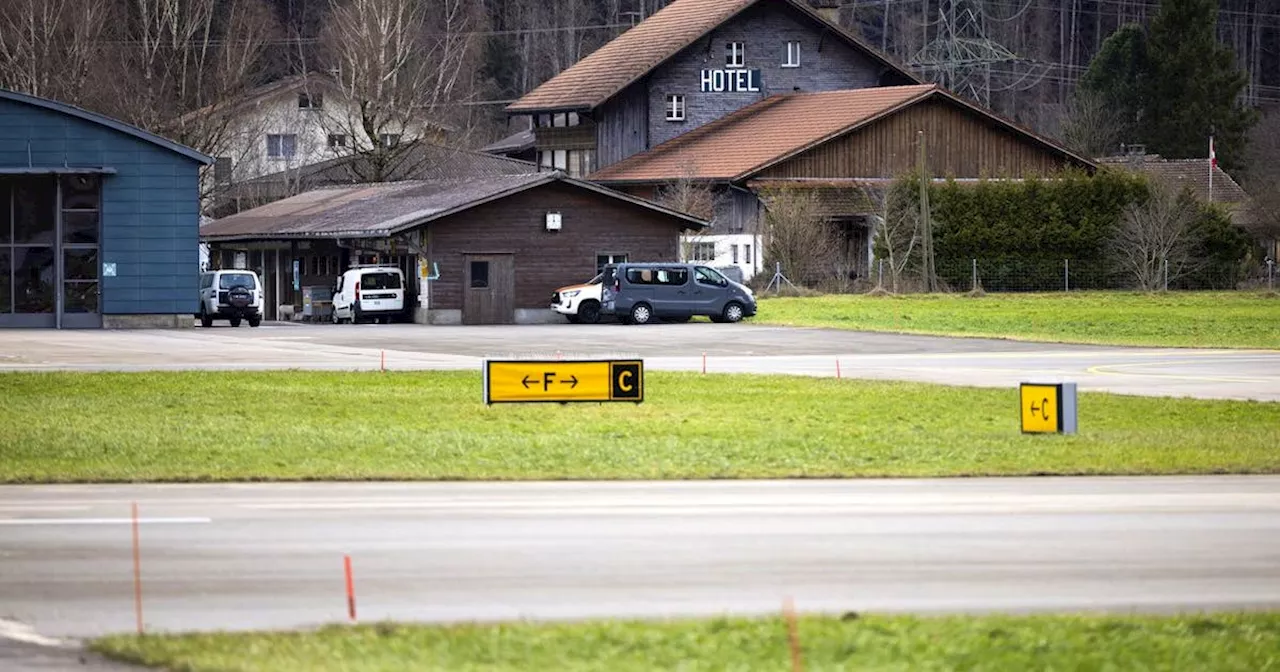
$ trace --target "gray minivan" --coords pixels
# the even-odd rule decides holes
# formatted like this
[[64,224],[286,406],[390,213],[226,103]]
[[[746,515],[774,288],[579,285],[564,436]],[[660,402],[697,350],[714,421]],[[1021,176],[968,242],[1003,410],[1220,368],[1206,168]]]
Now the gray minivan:
[[694,316],[706,316],[717,322],[736,322],[756,314],[757,305],[752,291],[745,286],[730,280],[714,269],[703,265],[675,262],[671,263],[623,263],[606,265],[603,271],[601,314],[614,316],[624,323],[646,324],[657,320],[683,322]]

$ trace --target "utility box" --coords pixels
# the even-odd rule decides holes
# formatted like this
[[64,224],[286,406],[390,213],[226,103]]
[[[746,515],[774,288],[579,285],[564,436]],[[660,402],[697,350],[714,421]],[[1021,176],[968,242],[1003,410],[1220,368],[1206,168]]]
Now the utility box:
[[325,286],[307,286],[302,288],[303,300],[303,306],[302,315],[304,320],[312,322],[330,321],[332,313],[332,288]]

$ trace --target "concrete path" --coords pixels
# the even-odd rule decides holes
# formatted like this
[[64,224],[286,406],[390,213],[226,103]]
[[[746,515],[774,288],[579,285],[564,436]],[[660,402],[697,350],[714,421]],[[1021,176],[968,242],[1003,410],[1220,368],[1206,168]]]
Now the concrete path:
[[804,611],[1190,610],[1280,607],[1280,477],[1178,477],[746,482],[432,484],[256,484],[115,486],[12,486],[0,488],[0,594],[6,613],[49,636],[86,636],[134,629],[130,503],[139,502],[145,622],[153,630],[288,628],[347,620],[342,556],[353,557],[358,619],[451,620],[773,612],[791,595]]

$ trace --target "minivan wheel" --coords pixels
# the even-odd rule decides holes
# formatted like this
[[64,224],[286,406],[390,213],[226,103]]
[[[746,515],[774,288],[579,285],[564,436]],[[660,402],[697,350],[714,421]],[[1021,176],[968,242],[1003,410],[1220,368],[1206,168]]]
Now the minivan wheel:
[[260,326],[261,322],[261,317],[248,317],[248,323],[251,328],[256,328]]
[[594,324],[599,322],[600,318],[600,306],[599,302],[592,300],[588,300],[581,303],[578,309],[577,317],[579,322],[587,324]]
[[734,323],[741,321],[744,315],[744,310],[742,304],[735,302],[731,302],[725,306],[722,317],[725,322]]
[[652,318],[652,310],[648,304],[641,303],[634,306],[630,314],[630,321],[634,324],[641,325],[649,323]]

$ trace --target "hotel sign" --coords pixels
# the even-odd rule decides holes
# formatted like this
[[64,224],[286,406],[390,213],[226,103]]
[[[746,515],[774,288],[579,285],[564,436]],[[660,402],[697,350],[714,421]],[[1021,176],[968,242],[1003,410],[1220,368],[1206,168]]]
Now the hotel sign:
[[700,75],[700,91],[704,93],[739,92],[762,92],[762,77],[760,69],[702,69]]

